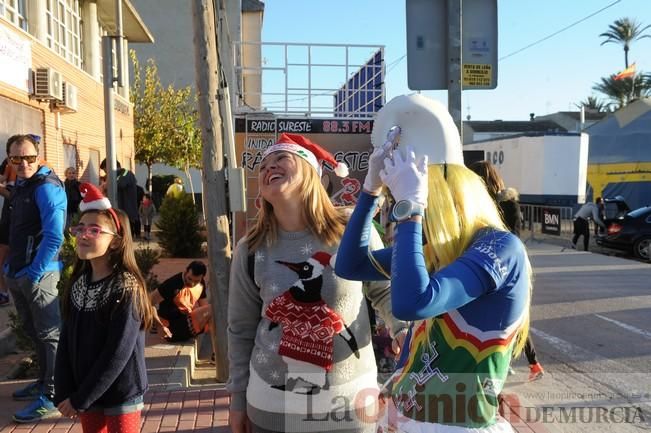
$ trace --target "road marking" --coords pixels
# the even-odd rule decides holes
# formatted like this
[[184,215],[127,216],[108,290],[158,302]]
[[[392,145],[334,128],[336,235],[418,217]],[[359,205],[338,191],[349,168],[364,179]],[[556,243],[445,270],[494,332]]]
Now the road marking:
[[646,338],[651,340],[651,332],[646,331],[620,321],[603,316],[599,314],[595,314],[595,316],[614,324],[622,328],[642,336]]
[[579,266],[575,265],[571,266],[536,267],[534,265],[534,275],[538,275],[554,273],[567,273],[596,272],[615,271],[638,270],[646,270],[651,272],[651,268],[648,264],[640,263],[638,264],[606,265],[597,265]]

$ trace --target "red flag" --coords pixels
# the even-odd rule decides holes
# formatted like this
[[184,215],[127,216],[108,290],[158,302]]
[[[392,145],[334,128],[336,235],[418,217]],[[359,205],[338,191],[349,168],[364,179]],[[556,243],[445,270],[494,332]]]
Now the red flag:
[[635,75],[636,65],[636,63],[633,63],[627,68],[622,71],[616,75],[615,74],[614,80],[620,80],[626,78],[631,77]]

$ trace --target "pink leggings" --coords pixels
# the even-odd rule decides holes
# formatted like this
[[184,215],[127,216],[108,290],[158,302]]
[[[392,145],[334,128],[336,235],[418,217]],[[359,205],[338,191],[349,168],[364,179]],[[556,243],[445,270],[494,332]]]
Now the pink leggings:
[[117,415],[106,415],[100,411],[92,411],[79,414],[83,432],[86,433],[140,433],[141,415],[140,411]]

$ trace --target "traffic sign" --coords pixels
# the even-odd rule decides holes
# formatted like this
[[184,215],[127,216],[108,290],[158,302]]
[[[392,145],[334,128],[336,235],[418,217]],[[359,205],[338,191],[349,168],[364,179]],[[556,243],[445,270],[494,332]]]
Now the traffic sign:
[[[449,88],[448,65],[451,60],[448,55],[448,0],[406,0],[408,87],[413,90],[444,90]],[[497,22],[497,0],[462,0],[462,63],[463,89],[494,89],[497,85],[497,43],[498,39]]]

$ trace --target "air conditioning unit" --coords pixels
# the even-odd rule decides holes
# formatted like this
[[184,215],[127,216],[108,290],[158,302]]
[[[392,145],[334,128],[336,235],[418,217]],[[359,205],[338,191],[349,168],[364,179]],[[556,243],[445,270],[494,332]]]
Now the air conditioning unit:
[[33,95],[35,99],[42,100],[63,100],[62,85],[62,78],[60,73],[51,68],[36,68],[34,75],[34,91]]
[[62,84],[62,90],[63,96],[61,102],[57,101],[53,103],[54,108],[58,111],[65,112],[78,112],[78,92],[77,87],[68,82],[64,81]]

